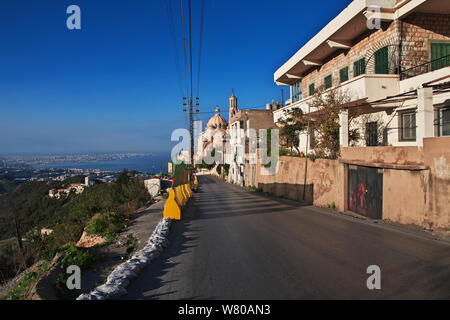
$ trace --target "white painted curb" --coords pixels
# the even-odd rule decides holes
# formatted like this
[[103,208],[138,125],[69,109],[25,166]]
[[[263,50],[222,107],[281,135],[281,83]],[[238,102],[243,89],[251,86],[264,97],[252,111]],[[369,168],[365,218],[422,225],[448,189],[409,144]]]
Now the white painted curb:
[[88,294],[82,294],[75,300],[102,300],[118,298],[127,294],[126,288],[132,279],[136,278],[141,270],[146,266],[159,257],[164,248],[167,247],[168,242],[167,238],[169,231],[171,220],[167,218],[160,221],[148,241],[147,245],[142,249],[136,252],[130,259],[116,267],[107,278],[106,283],[98,287]]

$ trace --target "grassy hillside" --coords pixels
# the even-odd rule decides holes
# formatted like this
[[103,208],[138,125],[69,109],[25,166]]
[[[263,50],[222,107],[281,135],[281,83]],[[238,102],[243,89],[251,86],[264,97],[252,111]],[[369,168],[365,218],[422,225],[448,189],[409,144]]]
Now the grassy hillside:
[[[130,218],[138,208],[145,204],[150,198],[142,179],[135,176],[135,172],[123,171],[116,182],[109,184],[98,184],[86,189],[84,193],[78,196],[73,194],[62,200],[51,199],[47,196],[49,189],[59,187],[58,183],[35,182],[25,183],[6,195],[0,196],[0,240],[15,237],[14,216],[17,216],[22,237],[28,239],[25,243],[26,249],[22,254],[24,262],[17,263],[16,259],[18,255],[16,247],[8,246],[3,250],[7,252],[0,252],[0,275],[3,280],[29,265],[41,256],[51,257],[64,245],[78,241],[87,223],[95,214],[100,213],[114,212],[124,219]],[[44,241],[39,234],[40,228],[48,228],[53,229],[53,233]],[[63,181],[64,185],[75,181]],[[15,255],[10,253],[16,249]]]
[[20,229],[23,234],[35,228],[41,228],[53,223],[55,212],[73,199],[73,195],[66,199],[58,200],[47,197],[49,189],[60,188],[66,185],[83,181],[84,176],[75,176],[63,182],[32,182],[24,183],[8,193],[0,196],[0,240],[6,239],[15,236],[15,229],[12,217],[15,215],[17,216],[20,224]]

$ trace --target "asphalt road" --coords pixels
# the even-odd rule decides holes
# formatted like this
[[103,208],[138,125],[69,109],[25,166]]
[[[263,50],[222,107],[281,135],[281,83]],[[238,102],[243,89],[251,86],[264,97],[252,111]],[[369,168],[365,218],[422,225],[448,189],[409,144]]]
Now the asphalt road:
[[[200,190],[191,201],[182,221],[172,224],[169,246],[161,257],[143,271],[139,277],[128,288],[129,293],[124,299],[244,299],[248,300],[283,299],[450,299],[450,245],[400,228],[382,225],[334,213],[329,210],[300,205],[291,201],[269,198],[233,185],[221,183],[217,179],[205,176],[200,178]],[[369,265],[378,265],[381,269],[381,290],[368,290],[366,283],[369,276],[366,272]]]

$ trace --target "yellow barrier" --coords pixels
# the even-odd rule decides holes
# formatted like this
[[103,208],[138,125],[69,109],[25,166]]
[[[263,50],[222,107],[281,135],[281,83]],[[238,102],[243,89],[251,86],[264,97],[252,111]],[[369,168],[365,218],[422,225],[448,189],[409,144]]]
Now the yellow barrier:
[[179,187],[176,187],[176,196],[180,205],[183,206],[185,205],[185,198],[182,192],[181,186],[177,186]]
[[164,209],[164,218],[168,218],[176,220],[181,220],[181,211],[180,206],[176,198],[176,194],[174,189],[172,187],[169,191],[169,196]]
[[181,220],[181,208],[187,204],[188,200],[192,195],[192,191],[188,183],[184,185],[169,189],[169,196],[164,209],[164,218],[168,218],[176,220]]
[[197,186],[198,186],[198,181],[197,176],[194,176],[194,185]]
[[180,189],[184,199],[184,205],[186,205],[188,201],[188,195],[186,193],[185,188],[184,186],[186,185],[182,185],[181,187],[180,185]]
[[192,194],[189,190],[189,186],[190,185],[186,184],[184,185],[183,186],[184,190],[187,197],[188,200],[192,195]]
[[187,184],[186,187],[189,194],[189,197],[192,197],[193,193],[191,188],[189,184]]

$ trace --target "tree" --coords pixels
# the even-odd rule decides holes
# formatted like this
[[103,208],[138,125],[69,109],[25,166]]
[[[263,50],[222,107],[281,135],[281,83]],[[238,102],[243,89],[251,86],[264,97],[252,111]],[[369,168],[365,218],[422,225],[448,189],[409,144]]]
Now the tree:
[[304,130],[307,126],[307,121],[304,117],[303,111],[299,108],[293,108],[289,110],[285,110],[285,118],[279,121],[278,124],[281,126],[280,143],[281,146],[295,149],[299,155],[300,153],[299,145],[300,141],[299,133]]
[[[316,156],[336,159],[339,155],[340,149],[339,132],[340,128],[339,119],[339,114],[346,104],[351,101],[351,99],[348,93],[339,89],[325,90],[323,86],[320,86],[314,93],[309,105],[310,108],[313,113],[310,120],[310,132],[314,130],[315,136],[315,145],[314,149]],[[349,129],[349,142],[351,142],[359,139],[359,135],[357,129]],[[349,116],[349,128],[352,121],[358,114],[354,113]]]

